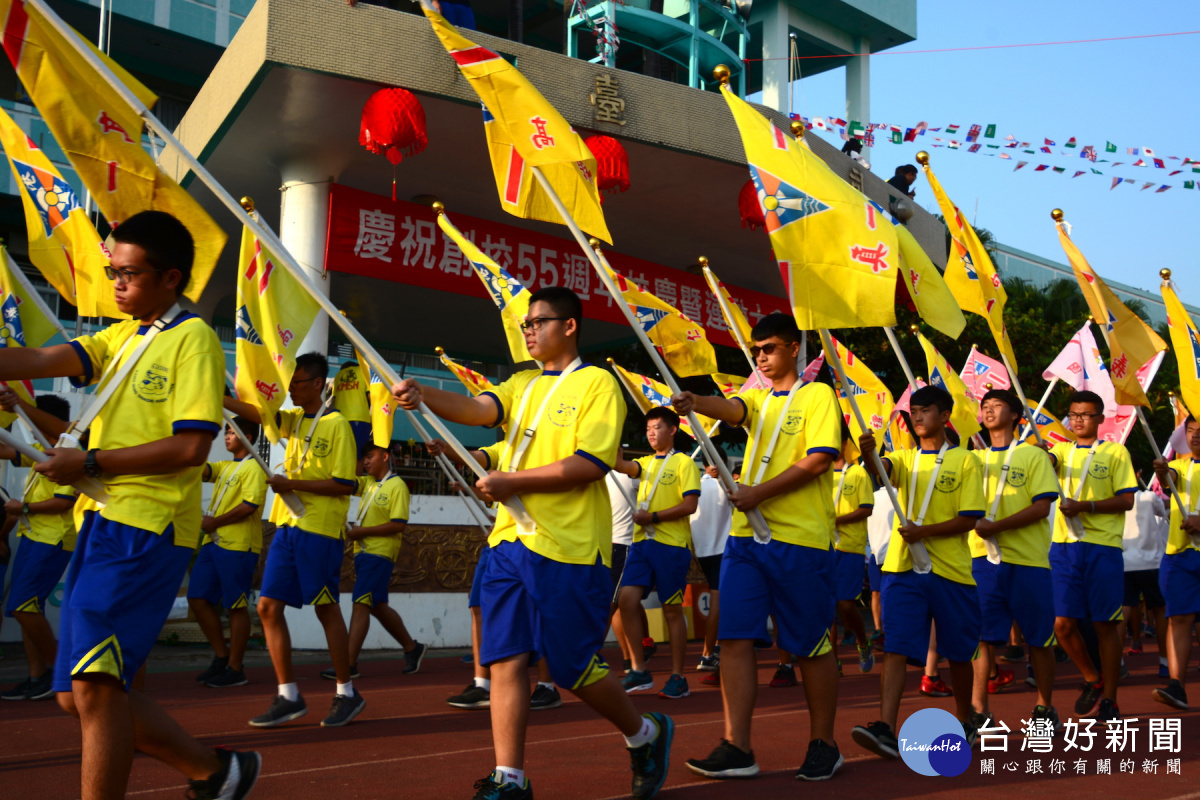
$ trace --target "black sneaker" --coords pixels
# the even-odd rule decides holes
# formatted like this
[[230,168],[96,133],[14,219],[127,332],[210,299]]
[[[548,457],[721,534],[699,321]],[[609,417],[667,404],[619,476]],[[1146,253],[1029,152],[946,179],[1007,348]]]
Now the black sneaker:
[[35,682],[33,678],[29,677],[24,681],[16,685],[10,689],[0,693],[0,699],[10,701],[26,700],[29,699],[29,693]]
[[241,686],[248,684],[248,681],[243,670],[235,670],[231,667],[226,667],[225,671],[211,679],[205,682],[205,686],[212,688],[225,688]]
[[1056,735],[1061,727],[1060,719],[1057,711],[1053,706],[1049,707],[1041,705],[1036,705],[1032,717],[1034,719],[1048,719],[1050,722],[1051,729]]
[[557,688],[553,686],[547,687],[540,684],[535,687],[532,693],[530,706],[531,710],[546,710],[560,707],[562,704],[562,700]]
[[1025,661],[1026,657],[1024,647],[1019,645],[1009,645],[997,656],[997,660],[1008,663],[1021,663]]
[[405,652],[405,666],[403,670],[403,674],[413,674],[418,672],[427,651],[426,645],[418,642],[414,642],[415,648],[411,651]]
[[[337,680],[336,669],[332,667],[321,672],[320,677],[327,680],[335,681]],[[357,663],[350,666],[350,680],[355,680],[361,678]]]
[[499,784],[495,781],[495,772],[473,784],[476,792],[472,800],[533,800],[533,793],[528,777],[524,781],[524,785],[520,786],[510,782]]
[[461,694],[453,696],[446,701],[450,706],[463,709],[490,709],[490,691],[471,682]]
[[705,759],[689,759],[686,763],[687,768],[694,773],[705,777],[721,779],[754,777],[760,771],[752,751],[748,752],[742,750],[723,738],[721,742]]
[[819,738],[810,742],[805,761],[795,774],[796,780],[811,781],[822,781],[829,780],[845,761],[835,744],[826,743]]
[[668,772],[670,751],[674,733],[674,721],[668,716],[658,712],[652,712],[643,716],[652,720],[658,726],[658,733],[653,740],[637,748],[629,748],[633,773],[632,784],[632,795],[635,800],[648,800],[656,796],[665,781]]
[[239,752],[223,748],[217,748],[216,752],[222,768],[206,779],[189,781],[188,800],[241,800],[248,796],[255,784],[261,768],[261,756],[256,752]]
[[362,695],[355,690],[352,696],[335,695],[331,708],[330,714],[321,722],[321,727],[340,727],[348,724],[365,709],[365,700]]
[[27,698],[31,700],[42,700],[51,698],[55,695],[55,691],[53,687],[53,673],[52,669],[47,669],[45,673],[40,677],[33,680],[27,693]]
[[1121,715],[1119,709],[1114,702],[1106,698],[1102,698],[1099,703],[1095,717],[1099,721],[1104,722],[1121,720]]
[[1102,695],[1103,688],[1102,683],[1094,684],[1085,680],[1081,687],[1081,693],[1075,704],[1075,711],[1078,716],[1083,717],[1089,717],[1094,716]]
[[881,721],[876,721],[865,726],[857,726],[853,728],[851,734],[854,741],[864,748],[882,757],[889,759],[896,759],[899,755],[897,740],[889,725]]
[[228,665],[228,657],[222,658],[214,657],[208,667],[202,672],[197,675],[195,679],[197,682],[204,683],[222,673]]
[[979,739],[978,727],[975,720],[978,715],[974,711],[968,719],[960,721],[964,731],[963,736],[969,748],[974,748]]
[[281,695],[276,695],[268,711],[261,715],[252,719],[249,723],[251,726],[264,728],[277,726],[304,716],[307,712],[307,707],[301,695],[296,701],[290,701]]
[[971,726],[977,730],[992,727],[995,723],[995,718],[993,713],[989,711],[983,712],[973,712],[969,719]]
[[1185,711],[1189,710],[1186,692],[1181,682],[1173,679],[1168,682],[1166,687],[1155,689],[1152,693],[1152,698],[1158,702]]

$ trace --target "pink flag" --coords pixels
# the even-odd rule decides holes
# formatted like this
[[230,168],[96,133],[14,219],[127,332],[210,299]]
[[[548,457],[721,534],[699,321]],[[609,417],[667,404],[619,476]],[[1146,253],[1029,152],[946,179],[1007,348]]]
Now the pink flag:
[[1116,408],[1115,391],[1106,367],[1093,335],[1089,321],[1077,332],[1054,360],[1043,372],[1043,378],[1047,380],[1057,378],[1078,391],[1086,390],[1094,392],[1100,396],[1104,403],[1106,410]]
[[966,386],[967,396],[974,400],[979,401],[988,391],[987,384],[992,384],[992,388],[1006,390],[1011,388],[1012,384],[1009,376],[1003,364],[982,354],[973,346],[969,356],[959,376]]
[[[824,366],[824,353],[822,352],[813,360],[806,367],[801,376],[802,383],[807,384],[816,380],[821,368]],[[761,375],[756,369],[756,376]]]
[[[1098,432],[1099,438],[1103,441],[1115,441],[1124,444],[1127,440],[1137,420],[1135,406],[1118,405],[1114,413],[1106,413],[1106,417]],[[1161,364],[1166,351],[1162,351],[1157,354],[1155,358],[1145,364],[1136,375],[1139,384],[1145,391],[1153,380]]]

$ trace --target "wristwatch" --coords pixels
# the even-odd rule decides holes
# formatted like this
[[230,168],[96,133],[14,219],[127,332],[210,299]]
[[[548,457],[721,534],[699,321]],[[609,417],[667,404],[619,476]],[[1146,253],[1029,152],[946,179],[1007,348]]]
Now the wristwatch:
[[84,464],[83,470],[86,475],[93,478],[100,478],[103,472],[97,462],[98,449],[92,449],[87,452]]
[[22,506],[22,514],[28,516],[30,512],[30,505],[28,502],[24,502]]

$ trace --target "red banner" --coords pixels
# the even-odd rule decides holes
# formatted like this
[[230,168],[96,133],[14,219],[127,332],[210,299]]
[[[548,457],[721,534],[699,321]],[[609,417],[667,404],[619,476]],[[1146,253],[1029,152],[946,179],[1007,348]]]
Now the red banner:
[[[439,230],[434,212],[427,206],[401,201],[334,184],[331,192],[325,269],[488,299],[487,292],[458,247]],[[458,229],[529,290],[556,285],[572,289],[582,298],[586,318],[625,325],[625,320],[574,241],[508,225],[453,213],[451,218]],[[703,277],[611,251],[606,254],[613,269],[642,286],[705,327],[711,342],[734,346],[717,303]],[[787,310],[784,299],[726,284],[736,302],[745,311],[752,326],[768,312]]]

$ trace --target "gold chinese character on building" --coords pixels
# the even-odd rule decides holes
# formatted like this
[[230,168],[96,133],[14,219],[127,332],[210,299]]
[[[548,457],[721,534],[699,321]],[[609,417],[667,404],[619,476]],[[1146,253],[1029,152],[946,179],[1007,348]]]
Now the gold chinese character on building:
[[596,109],[594,119],[599,122],[605,122],[623,126],[628,122],[621,117],[625,109],[625,102],[619,95],[619,84],[617,79],[608,74],[601,74],[596,76],[595,83],[596,89],[594,93],[590,94],[590,102]]

